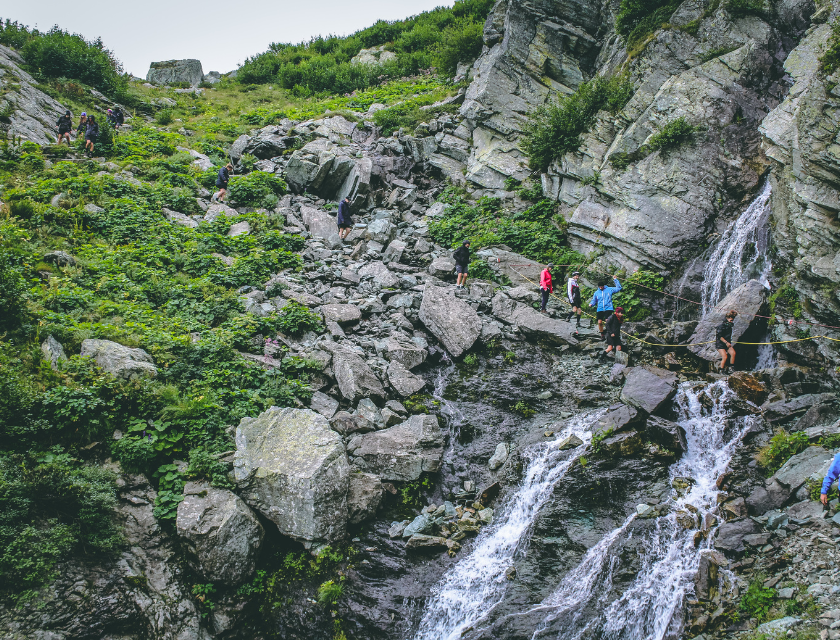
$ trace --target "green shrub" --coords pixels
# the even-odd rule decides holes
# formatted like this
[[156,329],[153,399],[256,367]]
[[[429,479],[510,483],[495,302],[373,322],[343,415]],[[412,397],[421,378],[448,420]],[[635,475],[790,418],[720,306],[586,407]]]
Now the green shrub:
[[439,41],[435,47],[432,59],[434,64],[439,70],[448,75],[455,75],[458,63],[470,63],[476,59],[481,52],[483,45],[483,23],[471,20],[463,17],[444,30]]
[[638,321],[642,320],[650,315],[653,299],[660,294],[650,289],[661,290],[664,284],[665,277],[655,272],[640,270],[635,272],[622,282],[622,291],[616,295],[620,297],[621,306],[625,309],[625,318],[630,321]]
[[824,52],[819,59],[820,65],[820,71],[825,75],[831,75],[840,65],[840,17],[831,23],[831,33]]
[[277,324],[277,328],[284,333],[288,335],[296,336],[308,331],[316,331],[322,328],[323,326],[319,316],[311,311],[305,306],[294,301],[289,301],[280,311],[278,315],[279,322]]
[[576,150],[580,145],[580,135],[588,130],[594,122],[596,114],[603,108],[615,114],[625,107],[634,92],[632,81],[627,76],[615,76],[609,79],[598,77],[588,82],[581,84],[573,94],[560,98],[552,104],[539,107],[531,113],[525,127],[525,135],[523,141],[523,149],[528,156],[531,169],[545,171],[552,161],[561,157],[564,153]]
[[255,171],[244,176],[231,176],[229,193],[231,199],[241,206],[252,206],[272,209],[276,206],[279,195],[286,193],[287,185],[283,179],[271,173],[259,171]]
[[761,15],[765,13],[763,0],[729,0],[728,4],[726,7],[732,17],[735,18],[743,17],[747,15]]
[[320,585],[318,589],[318,602],[321,604],[335,604],[343,595],[343,583],[329,580]]
[[761,449],[757,457],[759,464],[769,473],[773,473],[779,469],[788,459],[808,448],[809,442],[807,435],[802,431],[789,434],[780,428],[771,439],[769,444]]
[[742,597],[738,607],[739,611],[743,612],[748,618],[755,618],[760,622],[765,620],[772,606],[776,596],[775,589],[763,587],[764,576],[758,575],[753,578],[750,583],[747,590]]
[[170,124],[174,121],[174,117],[173,113],[171,109],[163,109],[158,112],[155,116],[156,123],[162,126],[166,126]]
[[697,129],[688,123],[685,117],[680,117],[670,121],[658,132],[652,136],[646,145],[651,151],[671,149],[689,140]]
[[626,44],[628,52],[632,54],[638,50],[647,37],[661,27],[670,17],[678,7],[680,3],[674,0],[621,0],[619,11],[616,20],[616,29],[618,33],[626,37]]
[[27,284],[23,274],[23,267],[11,252],[0,249],[0,330],[9,330],[17,328],[25,314],[25,302],[27,298]]

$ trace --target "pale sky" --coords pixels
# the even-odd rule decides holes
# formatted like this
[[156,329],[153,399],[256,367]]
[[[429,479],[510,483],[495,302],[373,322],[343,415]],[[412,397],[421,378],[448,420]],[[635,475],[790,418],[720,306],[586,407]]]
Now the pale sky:
[[8,3],[0,12],[0,17],[47,30],[55,24],[70,32],[79,33],[89,40],[101,37],[104,43],[123,63],[126,71],[145,79],[150,62],[173,59],[198,58],[205,71],[231,72],[248,57],[266,50],[270,42],[300,42],[316,35],[345,35],[371,25],[378,19],[393,20],[400,19],[440,6],[451,6],[454,0],[357,0],[353,2],[333,0],[239,0],[235,2],[170,0],[144,0],[136,3],[90,0],[81,3],[65,0],[32,0],[28,2]]

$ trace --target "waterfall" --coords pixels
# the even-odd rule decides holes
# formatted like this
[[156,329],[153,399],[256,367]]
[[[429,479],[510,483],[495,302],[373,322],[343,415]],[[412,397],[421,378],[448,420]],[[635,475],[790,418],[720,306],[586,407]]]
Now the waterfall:
[[[707,386],[689,382],[681,384],[676,399],[679,422],[686,432],[687,452],[669,469],[671,478],[691,478],[691,488],[682,496],[675,492],[670,500],[671,512],[656,519],[652,533],[645,542],[642,566],[633,584],[617,599],[610,603],[603,602],[611,591],[613,565],[618,559],[608,551],[626,530],[632,517],[588,552],[578,567],[569,572],[556,591],[539,606],[551,610],[533,637],[554,637],[570,640],[586,636],[614,640],[665,640],[679,637],[682,627],[682,610],[685,597],[693,592],[693,579],[699,566],[701,552],[711,546],[714,530],[709,531],[708,538],[696,548],[694,542],[695,529],[685,529],[677,522],[677,512],[690,506],[698,511],[699,522],[714,515],[717,505],[718,490],[715,479],[727,469],[735,448],[751,425],[754,417],[731,418],[726,404],[734,395],[723,381]],[[596,612],[595,617],[582,618],[585,607]],[[711,408],[706,408],[701,400],[704,393],[711,402]]]
[[524,552],[530,530],[542,506],[550,496],[555,486],[564,476],[585,445],[571,451],[559,451],[558,443],[573,433],[586,443],[591,439],[590,427],[604,412],[598,411],[579,416],[569,421],[555,440],[528,448],[520,454],[526,466],[523,479],[517,491],[498,509],[493,523],[481,531],[468,555],[452,567],[432,591],[431,597],[424,611],[414,640],[443,640],[460,638],[463,631],[488,615],[504,596],[507,580],[505,573],[518,555]]
[[704,271],[704,280],[701,299],[704,315],[722,299],[729,292],[753,278],[758,279],[769,289],[768,281],[771,265],[768,253],[770,242],[769,223],[771,186],[768,180],[760,194],[739,217],[726,230],[712,251]]
[[460,434],[460,427],[466,421],[463,413],[457,404],[450,402],[443,397],[451,376],[457,374],[457,369],[445,353],[444,358],[450,365],[445,369],[439,369],[434,380],[432,396],[439,404],[439,415],[444,417],[449,430],[448,445],[443,457],[443,461],[448,464],[452,463],[455,450],[455,444]]

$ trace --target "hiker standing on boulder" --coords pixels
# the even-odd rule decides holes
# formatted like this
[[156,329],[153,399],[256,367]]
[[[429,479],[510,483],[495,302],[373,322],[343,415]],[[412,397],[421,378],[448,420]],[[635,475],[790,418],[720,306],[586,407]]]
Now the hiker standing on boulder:
[[567,287],[567,298],[572,307],[571,311],[566,319],[567,323],[571,321],[572,318],[576,313],[577,317],[576,327],[580,327],[582,311],[581,294],[578,281],[580,274],[579,272],[574,272],[568,280]]
[[[721,372],[725,373],[729,373],[734,369],[736,353],[732,344],[732,336],[733,324],[735,317],[739,314],[734,310],[730,310],[726,315],[724,320],[716,329],[716,339],[715,346],[722,358],[720,365]],[[727,356],[729,356],[730,362],[729,371],[727,371]]]
[[821,489],[820,501],[824,506],[828,506],[828,493],[832,484],[840,477],[840,452],[835,457],[824,479]]
[[457,274],[456,288],[463,289],[468,275],[468,267],[470,260],[470,241],[466,240],[453,254],[453,257],[456,263],[455,269]]
[[99,126],[96,121],[95,116],[93,114],[87,119],[85,131],[85,150],[90,152],[92,155],[94,152],[94,146],[98,137],[99,131]]
[[230,177],[230,173],[233,169],[233,165],[229,163],[219,170],[215,184],[219,189],[211,198],[211,202],[223,202],[227,190]]
[[608,355],[613,349],[617,352],[622,350],[621,337],[621,325],[624,320],[624,311],[622,307],[617,307],[613,313],[607,319],[605,324],[606,340],[607,348],[601,355],[601,359],[606,359]]
[[542,272],[540,278],[541,300],[541,307],[540,311],[543,313],[547,313],[547,304],[550,294],[553,293],[553,280],[551,272],[553,265],[549,263]]
[[347,195],[339,204],[337,219],[337,223],[339,230],[339,236],[341,240],[344,240],[350,233],[354,224],[351,216],[350,205],[350,199]]
[[598,288],[594,293],[591,301],[589,305],[591,307],[596,306],[596,318],[598,323],[598,327],[602,340],[606,340],[604,322],[613,312],[613,305],[612,296],[622,289],[618,279],[613,275],[614,287],[607,287],[605,282],[599,283]]
[[71,113],[68,109],[63,116],[61,116],[57,122],[58,132],[58,140],[57,144],[60,145],[63,139],[65,138],[69,147],[71,142],[70,137],[70,132],[72,128],[72,122]]

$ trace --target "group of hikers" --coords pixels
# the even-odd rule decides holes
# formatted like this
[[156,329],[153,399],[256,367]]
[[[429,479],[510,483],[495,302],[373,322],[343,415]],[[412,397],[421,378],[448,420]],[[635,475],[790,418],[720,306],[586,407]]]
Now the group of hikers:
[[[75,129],[77,136],[84,136],[85,144],[85,151],[92,154],[100,132],[99,125],[94,114],[89,115],[82,111],[79,122]],[[72,116],[70,111],[66,110],[64,115],[59,118],[56,124],[58,131],[58,139],[57,144],[61,144],[64,139],[69,147],[71,143],[71,133],[73,129]],[[118,105],[113,109],[106,109],[106,123],[115,130],[125,123],[125,115]]]

